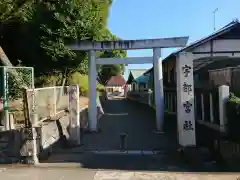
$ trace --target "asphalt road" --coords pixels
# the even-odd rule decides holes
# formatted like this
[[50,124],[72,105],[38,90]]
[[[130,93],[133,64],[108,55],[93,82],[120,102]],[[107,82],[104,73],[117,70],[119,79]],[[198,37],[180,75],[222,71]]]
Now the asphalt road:
[[[99,121],[100,133],[95,133],[85,134],[82,139],[82,146],[71,149],[64,150],[51,156],[46,162],[53,163],[77,163],[80,167],[90,169],[110,169],[133,170],[173,171],[215,171],[215,165],[210,163],[203,166],[193,166],[185,161],[176,150],[177,148],[176,130],[170,119],[165,119],[165,134],[157,134],[155,131],[155,111],[148,106],[124,99],[112,99],[104,102],[103,107],[105,114]],[[120,136],[122,133],[126,133],[126,148],[127,152],[120,152]],[[142,152],[145,152],[144,156]]]

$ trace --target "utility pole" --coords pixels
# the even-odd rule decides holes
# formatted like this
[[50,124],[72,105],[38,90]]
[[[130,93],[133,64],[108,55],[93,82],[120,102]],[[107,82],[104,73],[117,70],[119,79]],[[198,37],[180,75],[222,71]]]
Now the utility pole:
[[218,10],[218,8],[217,8],[212,12],[213,14],[213,22],[214,32],[216,29],[216,23],[215,25],[216,21],[216,16],[215,18],[216,13]]

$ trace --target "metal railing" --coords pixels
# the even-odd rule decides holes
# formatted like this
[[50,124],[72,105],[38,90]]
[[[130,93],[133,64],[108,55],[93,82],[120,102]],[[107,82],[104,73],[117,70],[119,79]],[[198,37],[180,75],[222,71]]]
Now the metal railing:
[[20,126],[24,123],[24,113],[22,99],[23,101],[22,93],[22,89],[25,88],[33,88],[34,86],[34,71],[33,67],[22,67],[4,66],[0,66],[0,71],[1,75],[0,82],[1,86],[0,91],[1,100],[0,105],[0,114],[1,122],[4,127],[3,129],[7,130],[11,129],[9,123],[9,116],[14,116],[14,119],[13,124]]

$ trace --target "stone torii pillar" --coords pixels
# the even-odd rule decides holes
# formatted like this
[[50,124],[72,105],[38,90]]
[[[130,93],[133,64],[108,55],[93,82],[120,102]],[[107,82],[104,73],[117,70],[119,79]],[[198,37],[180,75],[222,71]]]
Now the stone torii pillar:
[[[131,64],[146,63],[146,57],[136,58],[124,58],[112,59],[112,58],[107,61],[99,59],[96,62],[95,51],[114,50],[153,49],[153,57],[151,57],[151,61],[154,66],[155,97],[156,111],[156,129],[161,132],[163,131],[164,115],[163,96],[162,73],[161,48],[167,48],[184,47],[188,41],[188,37],[174,37],[172,38],[151,39],[139,40],[131,40],[109,41],[98,42],[86,41],[80,41],[73,44],[68,47],[72,50],[87,51],[89,52],[89,120],[90,130],[94,132],[98,130],[97,125],[96,92],[96,78],[97,76],[96,65],[98,61],[102,64],[111,62],[111,64]],[[149,60],[149,56],[147,59]]]
[[89,72],[88,79],[88,88],[89,103],[88,108],[89,126],[90,130],[94,132],[98,131],[97,120],[97,105],[96,98],[97,100],[96,86],[97,88],[96,80],[97,76],[96,63],[95,51],[91,50],[88,54],[89,54],[88,69],[88,74]]
[[163,85],[163,80],[162,67],[161,52],[161,48],[154,48],[153,51],[153,60],[154,78],[154,83],[155,97],[156,115],[156,131],[161,133],[163,132],[164,116],[164,104]]

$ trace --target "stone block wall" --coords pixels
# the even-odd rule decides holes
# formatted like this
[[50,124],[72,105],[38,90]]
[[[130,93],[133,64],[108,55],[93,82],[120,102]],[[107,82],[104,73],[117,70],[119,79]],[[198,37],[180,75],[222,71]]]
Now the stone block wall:
[[[37,155],[40,159],[44,159],[48,157],[51,153],[60,149],[65,148],[71,147],[72,143],[70,142],[69,135],[69,119],[67,115],[58,120],[52,121],[47,121],[42,123],[40,127],[35,127],[36,133],[36,137]],[[23,162],[29,154],[29,149],[32,149],[31,136],[31,130],[24,128],[20,128],[18,129],[0,132],[0,163],[10,163]],[[80,113],[80,117],[81,127],[87,130],[88,128],[88,111],[87,107],[82,109]]]
[[16,130],[12,130],[0,132],[0,164],[5,163],[15,163],[21,161],[21,156],[20,150],[22,147],[24,143],[24,133],[23,129],[18,129]]
[[[69,119],[68,115],[56,120],[51,120],[43,122],[39,126],[34,128],[34,130],[26,128],[22,128],[8,131],[0,132],[0,163],[2,162],[6,163],[23,162],[26,158],[31,156],[33,152],[33,144],[35,140],[31,140],[31,138],[35,137],[36,141],[36,155],[39,159],[43,159],[48,158],[50,154],[63,148],[71,148],[73,144],[72,143],[69,137]],[[81,109],[80,115],[81,133],[89,130],[88,115],[88,106]],[[32,131],[37,132],[33,136]]]

